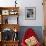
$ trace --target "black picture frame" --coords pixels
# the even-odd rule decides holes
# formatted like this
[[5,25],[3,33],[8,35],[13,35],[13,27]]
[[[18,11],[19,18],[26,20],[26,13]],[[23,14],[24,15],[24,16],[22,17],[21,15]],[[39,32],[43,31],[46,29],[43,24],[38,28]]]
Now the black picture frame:
[[34,7],[26,7],[25,10],[25,19],[28,20],[35,20],[36,18],[36,8]]

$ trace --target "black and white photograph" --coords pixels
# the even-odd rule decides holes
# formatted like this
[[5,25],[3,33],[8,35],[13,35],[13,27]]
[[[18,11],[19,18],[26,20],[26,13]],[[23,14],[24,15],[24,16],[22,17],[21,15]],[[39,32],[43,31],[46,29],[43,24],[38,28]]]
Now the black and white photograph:
[[26,7],[25,10],[25,19],[29,19],[34,20],[36,19],[36,8],[34,7]]

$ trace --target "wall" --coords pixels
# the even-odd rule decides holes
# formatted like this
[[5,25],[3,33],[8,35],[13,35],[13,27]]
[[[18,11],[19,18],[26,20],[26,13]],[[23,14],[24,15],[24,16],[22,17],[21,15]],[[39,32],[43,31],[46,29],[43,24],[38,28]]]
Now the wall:
[[14,6],[14,1],[16,0],[0,0],[0,6],[3,7],[7,7]]
[[[20,1],[19,1],[21,5],[20,11],[21,9],[20,14],[20,16],[19,21],[20,19],[19,23],[20,25],[25,26],[43,26],[43,9],[42,11],[43,7],[42,4],[42,0],[33,0],[29,1],[31,0],[27,1],[29,0],[23,0],[25,1],[22,0]],[[35,7],[36,9],[36,20],[25,20],[25,7]]]
[[[43,11],[42,0],[28,0],[30,1],[26,0],[17,0],[18,6],[20,7],[19,14],[20,15],[19,18],[19,22],[20,26],[43,26],[44,22],[43,24]],[[36,9],[36,20],[25,20],[25,7],[35,7]],[[8,0],[10,1],[6,0],[0,0],[0,6],[4,7],[5,5],[5,7],[9,6],[7,7],[11,6],[15,6],[15,5],[14,1],[16,0]]]

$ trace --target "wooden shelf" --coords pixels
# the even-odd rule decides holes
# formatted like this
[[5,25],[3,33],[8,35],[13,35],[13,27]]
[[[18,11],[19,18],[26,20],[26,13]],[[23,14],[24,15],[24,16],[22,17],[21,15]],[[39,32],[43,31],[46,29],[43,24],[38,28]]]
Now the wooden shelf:
[[[15,35],[15,33],[18,33],[19,30],[20,28],[18,23],[18,17],[19,17],[19,7],[0,7],[0,17],[1,19],[0,20],[1,20],[1,24],[0,24],[0,31],[2,33],[1,36],[0,46],[18,46],[18,42],[20,41],[17,39],[17,42],[15,38],[15,41],[13,41],[13,40],[15,36],[13,37],[13,39],[10,39],[9,41],[6,41],[3,39],[2,35],[5,35],[3,34],[3,30],[7,28],[7,29],[11,29],[10,31],[14,31],[14,33],[12,35],[14,34]],[[9,17],[9,16],[14,16],[15,17],[17,16],[15,23],[17,21],[17,23],[14,24],[10,24],[8,23],[8,18],[7,17]],[[18,38],[17,34],[16,34],[16,36]],[[16,12],[18,12],[16,13]],[[9,35],[7,34],[7,35]],[[14,19],[13,19],[14,20]],[[11,20],[10,21],[11,21]],[[11,35],[10,35],[11,36]],[[11,37],[12,38],[12,37]]]
[[11,41],[2,41],[6,43],[11,42],[9,43],[15,42],[19,42],[19,40],[14,40],[16,41],[9,40]]
[[8,10],[6,9],[10,10],[8,9],[13,10],[11,9],[19,10],[19,7],[0,7],[0,10]]
[[4,42],[5,41],[1,42],[0,46],[1,45],[6,46],[18,46],[18,41],[6,41]]
[[18,32],[19,30],[19,25],[17,24],[0,24],[1,31],[6,28],[10,28],[11,29],[14,31],[15,28]]

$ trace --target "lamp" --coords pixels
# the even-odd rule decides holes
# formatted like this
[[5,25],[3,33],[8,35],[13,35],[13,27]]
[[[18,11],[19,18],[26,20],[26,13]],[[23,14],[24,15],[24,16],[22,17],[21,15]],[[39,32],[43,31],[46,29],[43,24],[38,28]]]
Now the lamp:
[[17,3],[16,1],[18,0],[15,0],[15,8]]
[[14,32],[17,32],[16,28],[15,30],[14,28]]

